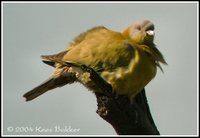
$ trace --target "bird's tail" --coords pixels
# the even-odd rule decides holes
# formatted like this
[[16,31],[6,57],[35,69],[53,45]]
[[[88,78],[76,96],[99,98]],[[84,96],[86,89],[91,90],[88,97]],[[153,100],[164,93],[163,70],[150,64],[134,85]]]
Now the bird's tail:
[[32,100],[46,92],[51,89],[53,89],[54,80],[52,77],[50,78],[49,79],[38,86],[24,94],[23,97],[27,98],[26,99],[26,101],[28,101]]
[[26,98],[26,101],[29,101],[34,99],[46,92],[52,89],[59,87],[61,87],[67,84],[74,83],[72,82],[76,81],[76,77],[72,74],[69,73],[67,76],[66,74],[58,77],[55,77],[54,75],[44,82],[38,86],[24,94],[23,97]]

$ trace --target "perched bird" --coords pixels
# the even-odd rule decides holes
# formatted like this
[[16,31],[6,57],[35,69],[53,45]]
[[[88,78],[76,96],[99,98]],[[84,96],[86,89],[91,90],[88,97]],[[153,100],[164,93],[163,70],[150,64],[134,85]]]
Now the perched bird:
[[159,63],[167,64],[160,51],[158,50],[153,42],[154,38],[154,25],[151,21],[147,20],[139,20],[130,26],[121,33],[110,30],[102,26],[95,27],[81,34],[77,37],[71,42],[69,47],[64,51],[60,53],[53,55],[46,56],[42,56],[43,62],[54,67],[55,69],[53,73],[49,79],[37,87],[23,95],[26,99],[26,101],[29,101],[52,89],[66,85],[77,81],[81,83],[90,89],[94,91],[98,91],[96,87],[93,86],[88,74],[83,72],[80,68],[74,67],[69,67],[64,64],[65,62],[74,63],[90,67],[96,71],[105,81],[111,85],[118,95],[127,95],[131,99],[137,95],[155,76],[157,71],[158,66],[162,71],[162,69]]

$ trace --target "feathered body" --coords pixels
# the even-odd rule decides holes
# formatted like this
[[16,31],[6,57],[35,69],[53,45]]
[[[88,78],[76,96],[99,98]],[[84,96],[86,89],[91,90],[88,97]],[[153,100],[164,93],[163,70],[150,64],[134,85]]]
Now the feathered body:
[[72,62],[78,64],[85,65],[92,68],[107,82],[112,85],[113,89],[120,95],[127,95],[131,99],[147,85],[156,75],[157,67],[161,68],[159,62],[166,64],[165,60],[153,42],[154,36],[154,25],[150,21],[144,20],[140,20],[135,23],[122,32],[123,33],[113,31],[101,26],[93,28],[75,38],[67,50],[57,54],[48,56],[42,56],[43,61],[51,66],[55,67],[54,73],[49,80],[28,92],[24,96],[27,101],[31,100],[51,89],[62,86],[66,84],[72,83],[78,81],[90,89],[96,92],[98,88],[94,87],[94,86],[89,78],[89,74],[84,72],[80,68],[72,67],[68,67],[63,64],[65,62]]

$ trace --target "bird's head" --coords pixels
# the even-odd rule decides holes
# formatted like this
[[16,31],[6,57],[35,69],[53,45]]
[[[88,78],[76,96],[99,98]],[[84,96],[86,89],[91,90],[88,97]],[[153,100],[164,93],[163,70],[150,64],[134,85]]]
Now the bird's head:
[[138,44],[152,44],[154,39],[154,25],[151,21],[147,20],[139,20],[134,23],[134,24],[131,25],[121,33],[126,37],[127,37],[132,41]]

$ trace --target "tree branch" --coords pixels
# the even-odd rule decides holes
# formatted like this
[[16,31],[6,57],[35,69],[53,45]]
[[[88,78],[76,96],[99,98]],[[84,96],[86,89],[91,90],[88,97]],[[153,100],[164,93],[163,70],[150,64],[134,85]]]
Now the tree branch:
[[[97,73],[91,68],[84,65],[77,65],[76,63],[75,67],[80,66],[81,69],[90,73],[90,79],[92,80],[96,87],[100,88],[103,93],[95,92],[95,93],[97,100],[98,105],[97,103],[98,108],[96,112],[101,117],[106,121],[112,125],[118,135],[158,135],[160,134],[155,124],[151,115],[146,96],[144,88],[133,100],[133,103],[130,103],[130,101],[128,97],[124,96],[116,96],[116,94],[113,90],[111,85],[107,83],[104,79],[100,77],[98,73]],[[70,62],[70,66],[74,65]]]

